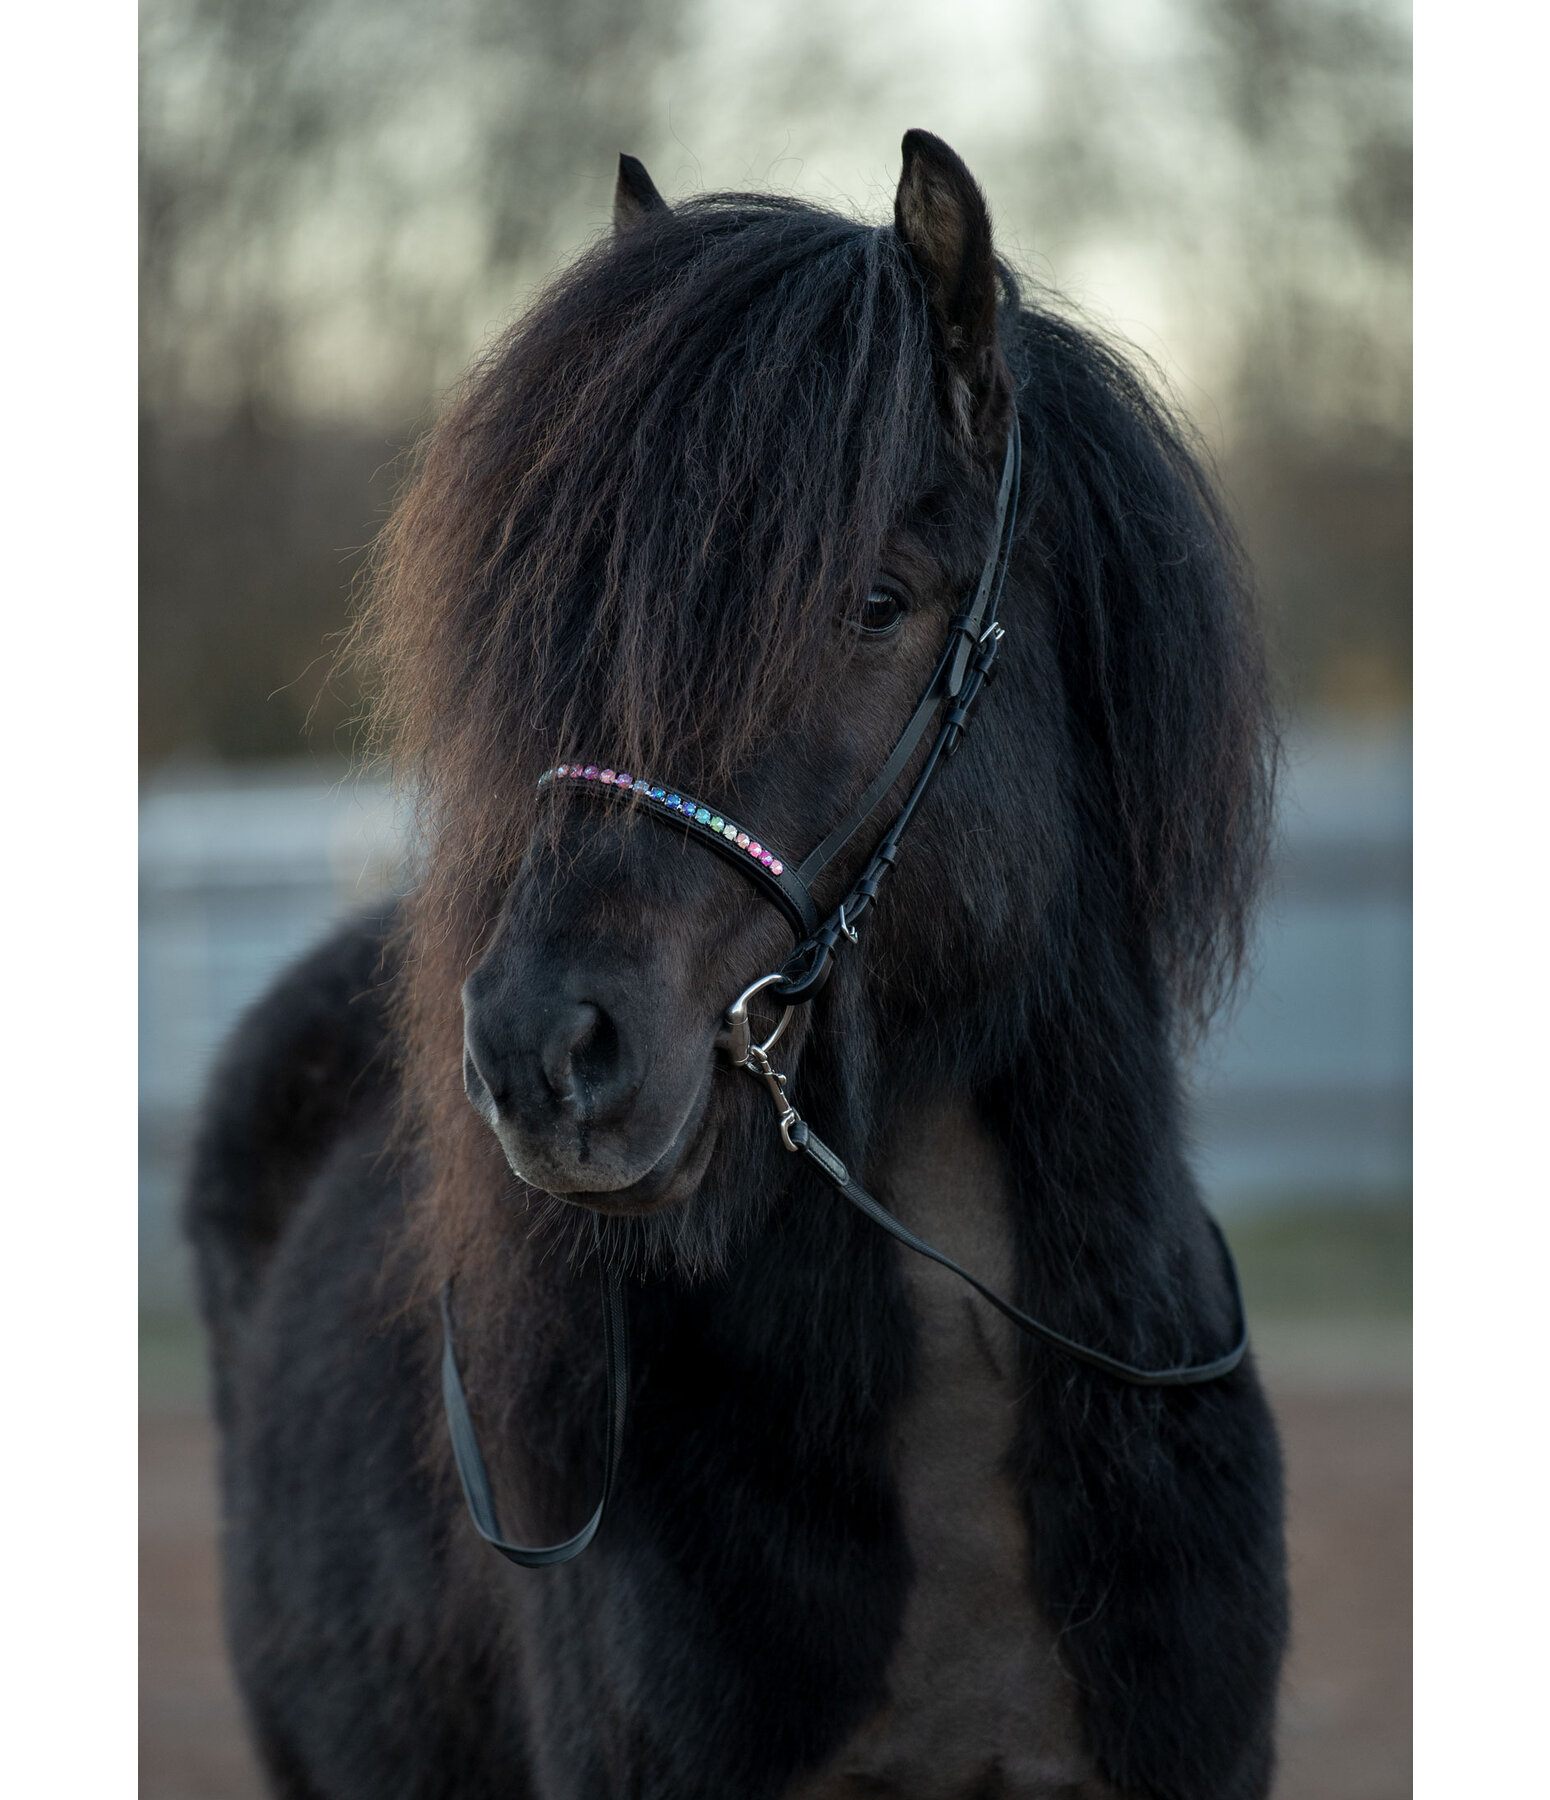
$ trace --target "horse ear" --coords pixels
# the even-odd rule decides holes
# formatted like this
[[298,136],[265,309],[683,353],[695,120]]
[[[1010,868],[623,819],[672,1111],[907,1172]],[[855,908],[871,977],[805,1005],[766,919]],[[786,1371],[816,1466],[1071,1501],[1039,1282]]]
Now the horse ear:
[[613,223],[616,236],[627,233],[653,214],[670,211],[642,162],[631,155],[620,154],[613,204]]
[[1004,419],[990,420],[986,412],[1004,413],[1004,405],[991,404],[1008,391],[1007,373],[996,344],[996,314],[1000,280],[993,249],[991,225],[985,199],[965,164],[947,144],[927,131],[910,129],[902,140],[903,166],[895,200],[895,229],[924,281],[949,375],[953,412],[961,416],[977,437],[993,426],[993,436],[1006,428]]

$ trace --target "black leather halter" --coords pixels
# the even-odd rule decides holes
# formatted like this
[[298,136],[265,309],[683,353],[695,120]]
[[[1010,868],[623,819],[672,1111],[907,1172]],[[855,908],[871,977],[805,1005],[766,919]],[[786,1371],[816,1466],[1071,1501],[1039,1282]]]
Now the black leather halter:
[[[839,1157],[804,1122],[786,1095],[787,1078],[774,1070],[768,1056],[795,1007],[811,999],[827,980],[838,944],[857,941],[856,929],[897,858],[901,839],[945,758],[954,753],[992,671],[1004,631],[996,617],[1015,532],[1021,465],[1020,430],[1014,411],[997,496],[993,542],[968,605],[952,619],[935,672],[888,759],[850,810],[794,870],[753,832],[697,799],[613,769],[567,763],[544,773],[539,783],[627,794],[733,862],[789,920],[800,941],[780,969],[753,982],[729,1008],[718,1046],[770,1090],[783,1141],[856,1209],[905,1247],[958,1275],[1019,1329],[1062,1355],[1126,1384],[1144,1387],[1192,1386],[1223,1378],[1238,1366],[1247,1350],[1247,1330],[1234,1261],[1216,1222],[1209,1219],[1233,1295],[1236,1323],[1234,1347],[1208,1362],[1148,1370],[1080,1344],[1025,1313],[908,1229],[855,1180]],[[603,1495],[589,1522],[574,1537],[552,1547],[526,1548],[504,1541],[457,1367],[448,1290],[443,1289],[443,1394],[455,1458],[471,1515],[479,1533],[508,1559],[530,1568],[567,1561],[591,1543],[603,1516],[620,1459],[628,1386],[627,1345],[622,1286],[600,1252],[609,1405]],[[810,888],[884,802],[934,724],[937,732],[903,805],[839,905],[822,919]],[[754,1041],[747,1005],[762,991],[783,1004],[786,1012],[762,1043]]]

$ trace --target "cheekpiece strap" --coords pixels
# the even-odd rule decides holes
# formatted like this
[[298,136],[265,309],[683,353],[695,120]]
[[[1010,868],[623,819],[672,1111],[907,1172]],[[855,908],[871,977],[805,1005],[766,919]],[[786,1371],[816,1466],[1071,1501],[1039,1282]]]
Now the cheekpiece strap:
[[932,679],[884,765],[855,804],[803,861],[799,871],[804,882],[812,883],[849,842],[892,791],[946,701],[956,699],[963,689],[970,659],[986,631],[993,628],[1016,521],[1016,503],[1021,461],[1020,432],[1015,413],[1005,452],[993,527],[995,537],[969,605],[950,622],[947,640]]

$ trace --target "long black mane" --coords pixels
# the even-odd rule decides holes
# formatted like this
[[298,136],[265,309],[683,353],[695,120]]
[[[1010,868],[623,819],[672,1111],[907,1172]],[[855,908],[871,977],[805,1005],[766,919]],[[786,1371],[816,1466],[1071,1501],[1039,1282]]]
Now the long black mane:
[[1189,429],[1139,377],[1129,357],[1050,307],[1020,306],[1011,350],[1024,438],[1025,500],[1040,588],[1056,611],[1062,681],[1084,766],[1083,830],[1094,835],[1093,856],[1116,871],[1184,1026],[1205,1027],[1240,975],[1270,832],[1277,742],[1249,571]]

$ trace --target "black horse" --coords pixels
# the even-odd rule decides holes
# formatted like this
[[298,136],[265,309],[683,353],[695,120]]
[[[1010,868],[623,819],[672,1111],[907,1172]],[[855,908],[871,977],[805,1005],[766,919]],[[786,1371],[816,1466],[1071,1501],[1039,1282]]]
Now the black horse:
[[[889,885],[773,1054],[805,1118],[904,1222],[1038,1318],[1110,1355],[1153,1366],[1211,1359],[1234,1337],[1233,1290],[1185,1161],[1177,1056],[1236,976],[1268,827],[1274,743],[1248,582],[1187,437],[1121,358],[1050,305],[1030,305],[994,254],[984,199],[947,146],[910,132],[892,225],[871,227],[792,200],[731,194],[667,207],[633,159],[622,159],[614,234],[565,273],[477,370],[430,440],[382,545],[357,644],[423,808],[423,865],[402,905],[349,926],[286,976],[241,1025],[212,1088],[190,1195],[223,1447],[230,1646],[272,1790],[298,1800],[1056,1796],[1239,1800],[1267,1794],[1286,1610],[1277,1440],[1251,1361],[1201,1386],[1128,1386],[1021,1335],[948,1273],[899,1249],[783,1145],[765,1090],[716,1050],[727,1002],[792,951],[782,910],[638,792],[538,777],[575,759],[698,797],[803,855],[882,769],[993,544],[997,487],[1015,407],[1024,453],[997,679],[918,812]],[[506,1529],[532,1543],[575,1531],[598,1496],[607,1406],[598,1267],[624,1286],[634,1381],[617,1482],[596,1542],[564,1567],[515,1569],[488,1550],[467,1518],[441,1412],[437,1292],[450,1280],[458,1357]],[[877,841],[870,827],[819,878],[821,906],[844,896]]]

